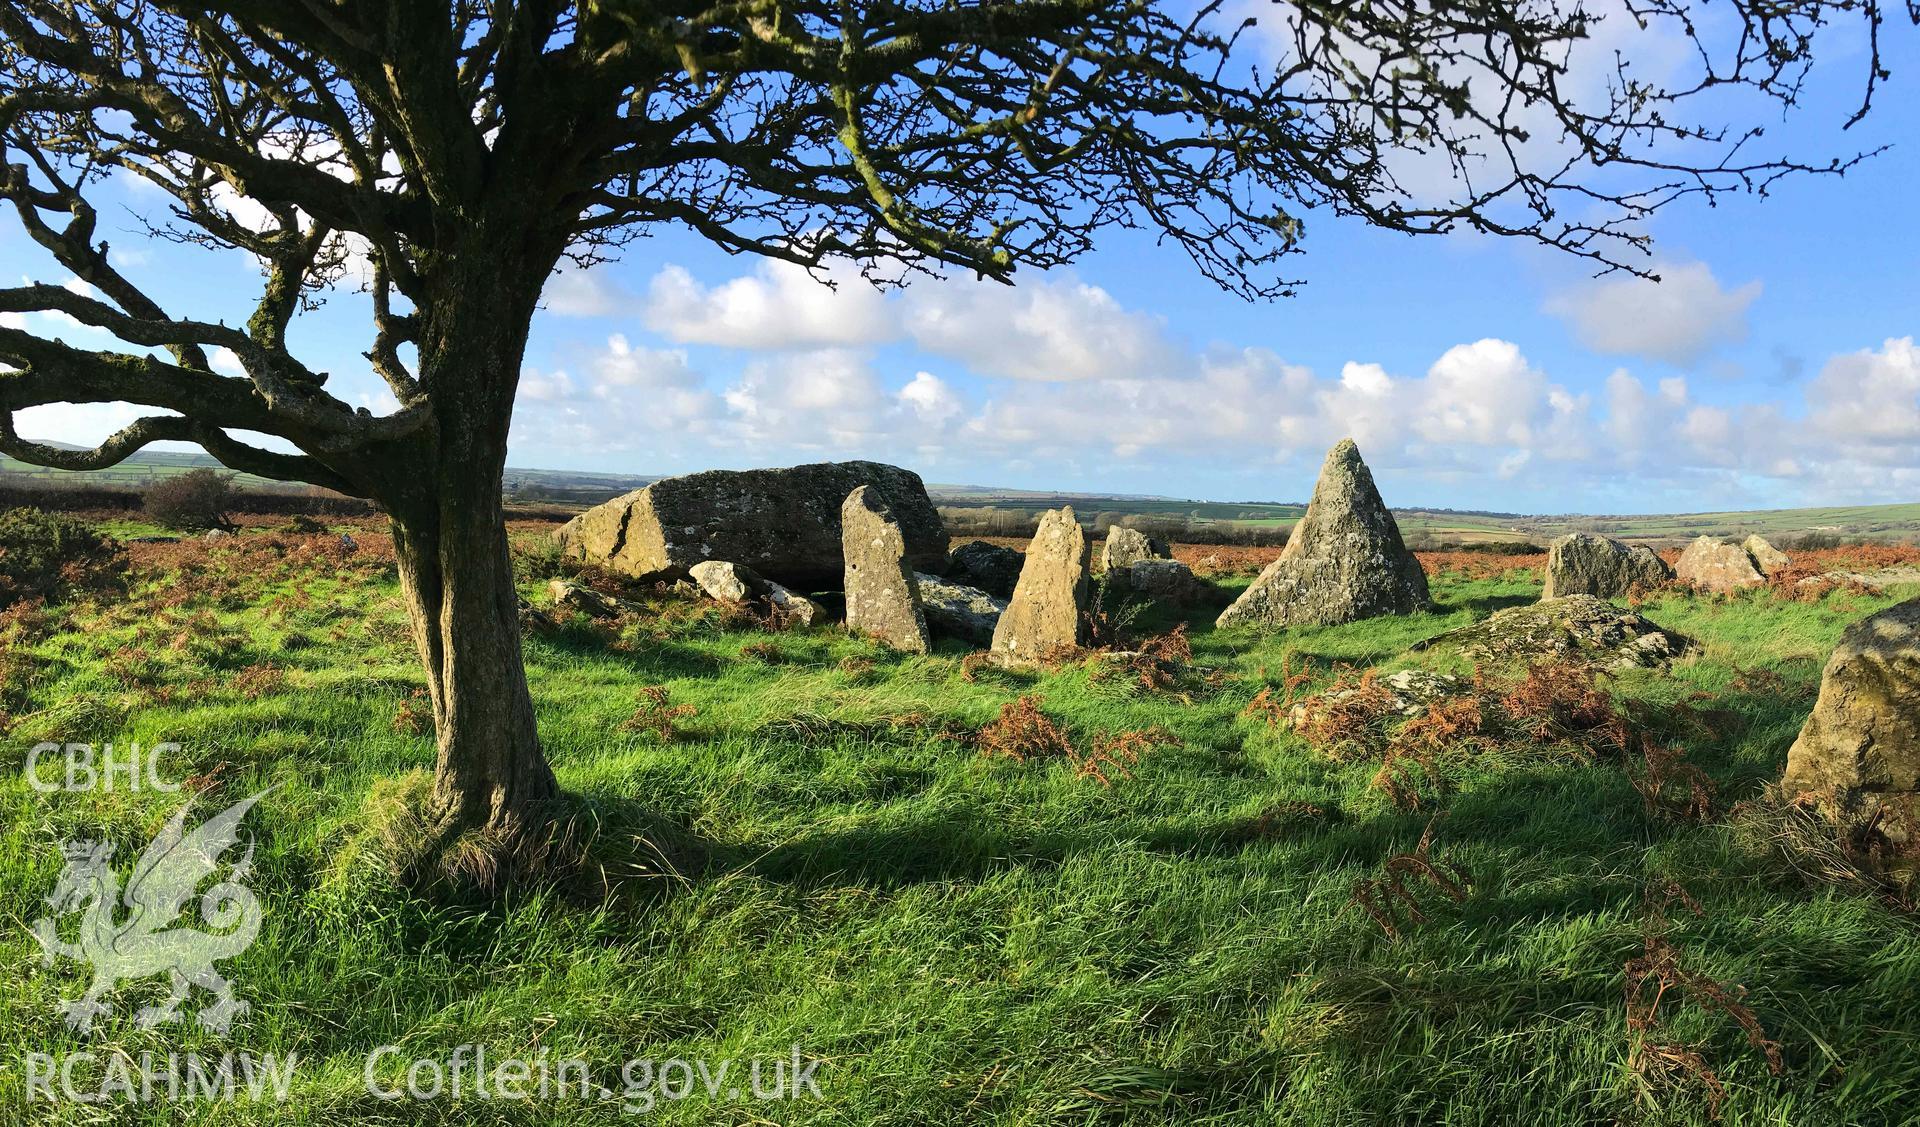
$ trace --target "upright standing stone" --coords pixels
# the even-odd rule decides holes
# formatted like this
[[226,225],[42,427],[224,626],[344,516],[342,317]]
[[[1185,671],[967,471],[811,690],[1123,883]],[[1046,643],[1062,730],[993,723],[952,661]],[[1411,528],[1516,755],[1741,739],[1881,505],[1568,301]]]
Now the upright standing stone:
[[1788,754],[1782,789],[1790,798],[1809,793],[1830,816],[1851,824],[1874,823],[1877,830],[1898,845],[1910,845],[1920,833],[1920,599],[1914,599],[1869,617],[1848,628],[1825,668],[1814,709]]
[[913,567],[908,560],[904,534],[886,503],[875,490],[863,485],[853,490],[844,500],[840,519],[843,541],[846,624],[850,631],[869,635],[896,649],[914,653],[928,653],[930,641]]
[[1673,571],[1656,553],[1643,546],[1630,547],[1618,541],[1583,533],[1573,533],[1556,540],[1550,548],[1542,600],[1585,594],[1605,599],[1627,595],[1634,590],[1658,587],[1672,579]]
[[1329,452],[1306,513],[1292,531],[1284,551],[1216,621],[1219,627],[1256,623],[1279,626],[1337,624],[1381,615],[1414,613],[1431,607],[1425,574],[1414,555],[1406,549],[1398,529],[1352,439],[1344,439]]
[[1690,544],[1675,563],[1675,572],[1679,581],[1702,591],[1723,592],[1764,584],[1765,579],[1744,547],[1714,537],[1702,535]]
[[1087,640],[1086,612],[1089,588],[1090,546],[1070,507],[1044,513],[1026,554],[1026,558],[1010,604],[995,627],[991,650],[1001,660],[1018,664],[1032,663],[1055,647],[1081,645]]
[[1136,529],[1116,524],[1109,527],[1102,554],[1103,568],[1110,576],[1123,576],[1134,562],[1151,559],[1171,559],[1170,553],[1163,542],[1150,538]]

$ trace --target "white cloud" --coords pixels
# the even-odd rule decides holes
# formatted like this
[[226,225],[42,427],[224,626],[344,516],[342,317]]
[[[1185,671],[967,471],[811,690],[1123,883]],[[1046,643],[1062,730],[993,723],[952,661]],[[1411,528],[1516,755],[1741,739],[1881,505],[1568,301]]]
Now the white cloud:
[[1182,359],[1166,339],[1162,319],[1126,309],[1106,290],[1070,279],[1040,280],[1011,287],[986,281],[948,280],[914,289],[905,300],[907,333],[922,349],[961,360],[976,372],[1015,379],[1047,381],[1148,377],[1174,368]]
[[556,274],[548,280],[542,295],[544,307],[557,315],[569,317],[602,317],[619,315],[635,307],[637,301],[614,281],[606,269],[586,270],[569,263],[564,263]]
[[[1488,119],[1505,121],[1511,132],[1496,144],[1488,144],[1485,130],[1462,118],[1449,124],[1465,141],[1458,167],[1437,141],[1409,129],[1381,157],[1394,186],[1418,203],[1434,206],[1460,201],[1512,177],[1508,154],[1522,167],[1546,174],[1565,163],[1570,146],[1565,127],[1549,101],[1516,96],[1504,78],[1477,61],[1485,47],[1466,31],[1458,58],[1442,59],[1439,51],[1430,54],[1440,80],[1459,88]],[[1585,34],[1552,55],[1562,64],[1551,78],[1559,98],[1593,115],[1605,114],[1625,73],[1639,83],[1683,89],[1700,81],[1697,54],[1680,30],[1681,16],[1662,16],[1624,0],[1586,0],[1579,7],[1585,19]],[[1232,0],[1212,21],[1221,34],[1241,30],[1267,63],[1289,68],[1298,63],[1299,6],[1267,0]],[[1336,27],[1332,34],[1356,74],[1390,74],[1400,61],[1367,49]],[[1295,93],[1340,98],[1347,94],[1339,77],[1327,82],[1322,71],[1308,67],[1288,82]],[[1677,147],[1673,141],[1658,139],[1635,155],[1657,159]],[[1511,52],[1497,52],[1502,66],[1511,64]],[[1698,21],[1702,14],[1688,9],[1685,17]],[[1578,180],[1592,185],[1598,177],[1589,175]],[[1463,232],[1451,236],[1459,240],[1475,237]],[[1577,206],[1563,194],[1562,206]]]
[[607,338],[606,349],[592,361],[592,370],[597,379],[597,389],[603,391],[611,387],[662,389],[698,387],[700,381],[685,351],[676,349],[655,349],[632,346],[625,335],[616,333]]
[[[1336,438],[1354,436],[1377,471],[1420,478],[1434,491],[1418,501],[1539,495],[1541,505],[1701,508],[1779,498],[1783,482],[1808,496],[1877,496],[1919,485],[1920,353],[1909,337],[1829,361],[1798,404],[1752,404],[1719,380],[1703,398],[1684,376],[1648,379],[1620,367],[1589,392],[1563,384],[1506,339],[1473,340],[1442,350],[1424,372],[1398,372],[1359,356],[1323,376],[1262,348],[1192,350],[1170,338],[1160,318],[1124,307],[1110,292],[1063,275],[1009,286],[941,279],[884,295],[855,280],[829,291],[797,269],[766,265],[751,275],[707,286],[675,266],[652,279],[647,319],[676,341],[718,344],[753,354],[724,382],[706,380],[683,349],[640,347],[619,334],[565,372],[531,373],[516,436],[535,434],[569,450],[647,450],[641,469],[801,460],[809,456],[890,458],[971,481],[1017,472],[1151,480],[1156,467],[1184,458],[1211,475],[1272,476],[1275,483],[1245,495],[1288,496],[1294,469],[1310,470]],[[1669,267],[1666,289],[1616,279],[1598,284],[1579,307],[1563,296],[1561,310],[1605,347],[1679,359],[1741,334],[1759,283],[1728,290],[1701,263]],[[891,342],[954,360],[972,380],[883,366]]]
[[370,392],[364,392],[358,395],[358,405],[376,417],[383,417],[398,413],[401,409],[400,403],[389,389],[382,387]]
[[1653,269],[1663,280],[1656,283],[1628,275],[1596,280],[1547,300],[1544,310],[1565,320],[1581,344],[1598,352],[1637,356],[1683,366],[1696,363],[1719,346],[1741,342],[1748,336],[1748,311],[1763,289],[1756,279],[1729,291],[1703,262],[1657,263]]
[[720,400],[706,385],[684,350],[635,347],[624,334],[612,334],[602,348],[582,358],[580,379],[566,370],[527,369],[522,374],[520,399],[513,422],[512,442],[566,451],[569,455],[588,454],[644,455],[644,463],[630,467],[636,472],[673,467],[681,451],[705,450],[704,459],[721,439],[712,424],[725,413]]
[[574,387],[572,379],[565,371],[556,371],[549,373],[528,369],[522,373],[519,388],[520,399],[540,403],[555,402],[573,397]]
[[897,397],[920,422],[939,428],[964,413],[965,406],[958,394],[944,381],[928,372],[921,371],[916,373],[912,380],[897,393]]
[[1890,454],[1915,463],[1920,443],[1920,351],[1912,337],[1886,340],[1879,350],[1864,350],[1830,359],[1807,388],[1811,427],[1834,441],[1852,440],[1870,460],[1883,460]]
[[[17,432],[24,438],[37,441],[50,441],[85,447],[94,447],[115,432],[142,417],[150,415],[170,415],[174,413],[122,403],[54,403],[20,409],[14,416]],[[186,449],[180,443],[157,444],[159,448]]]
[[[645,326],[675,341],[766,352],[868,347],[905,339],[929,353],[959,360],[977,374],[1024,380],[1051,381],[1146,377],[1177,367],[1185,358],[1167,339],[1162,318],[1123,307],[1108,291],[1067,277],[1033,279],[1014,286],[960,278],[922,280],[903,292],[883,293],[852,272],[836,272],[832,289],[797,266],[763,262],[753,274],[706,286],[680,265],[664,267],[650,282],[644,316]],[[549,305],[557,311],[610,309],[603,297],[561,274],[567,290],[558,300],[549,286]]]
[[837,275],[834,289],[815,279],[802,268],[783,262],[763,262],[753,274],[708,287],[679,265],[664,267],[651,281],[644,316],[647,327],[679,343],[701,343],[751,349],[784,349],[855,346],[876,343],[896,335],[886,297],[855,275]]
[[231,349],[225,346],[219,346],[209,355],[209,365],[216,372],[230,376],[243,377],[247,374],[240,357]]
[[750,362],[739,381],[727,388],[722,397],[731,415],[735,433],[752,443],[780,443],[799,449],[848,448],[880,435],[886,399],[876,375],[863,357],[848,350],[831,349]]
[[1450,348],[1430,367],[1424,387],[1425,409],[1414,423],[1415,432],[1426,441],[1484,446],[1502,445],[1525,447],[1533,441],[1535,420],[1547,404],[1547,379],[1527,362],[1516,344],[1494,338]]

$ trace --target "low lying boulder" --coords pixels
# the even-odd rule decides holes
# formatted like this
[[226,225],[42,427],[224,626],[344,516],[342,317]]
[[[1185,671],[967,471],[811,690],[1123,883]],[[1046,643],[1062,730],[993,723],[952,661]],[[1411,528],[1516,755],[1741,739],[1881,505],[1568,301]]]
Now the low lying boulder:
[[1869,617],[1849,627],[1826,665],[1814,709],[1788,753],[1782,789],[1789,798],[1810,799],[1830,817],[1849,826],[1872,828],[1897,846],[1910,848],[1920,836],[1920,599],[1914,599]]
[[824,610],[814,601],[760,575],[751,568],[725,561],[709,561],[691,566],[688,573],[706,596],[719,601],[733,603],[761,602],[802,626],[809,626],[825,618]]
[[1656,553],[1644,546],[1629,546],[1616,540],[1583,533],[1574,533],[1555,540],[1549,551],[1543,600],[1582,594],[1612,599],[1663,585],[1672,579],[1674,572]]
[[1414,645],[1415,650],[1455,651],[1470,659],[1498,662],[1536,662],[1544,660],[1580,660],[1608,668],[1663,667],[1699,648],[1689,638],[1667,631],[1637,613],[1622,610],[1593,595],[1572,595],[1499,611],[1483,620]]
[[1758,534],[1747,536],[1742,546],[1763,576],[1770,578],[1790,567],[1790,557]]
[[1157,602],[1175,606],[1183,606],[1204,601],[1214,590],[1211,584],[1196,577],[1186,564],[1170,559],[1143,559],[1134,562],[1125,571],[1126,585],[1131,592]]
[[[1431,704],[1462,690],[1466,684],[1459,676],[1409,668],[1374,678],[1373,685],[1388,694],[1388,708],[1396,716],[1411,719],[1425,713]],[[1323,715],[1331,708],[1361,692],[1359,688],[1334,688],[1314,695],[1293,706],[1288,715],[1287,726],[1297,730],[1310,723],[1316,715]]]
[[1010,599],[1025,561],[1025,552],[979,540],[974,540],[952,550],[945,576],[960,584],[978,589],[1000,599]]
[[581,584],[561,579],[556,579],[549,582],[548,591],[554,608],[574,611],[595,618],[612,618],[618,615],[620,608],[615,601]]
[[1822,585],[1845,586],[1856,586],[1873,591],[1879,591],[1892,586],[1920,585],[1920,568],[1912,565],[1897,565],[1866,572],[1850,571],[1833,571],[1802,577],[1796,581],[1796,586],[1802,588],[1814,587]]
[[922,573],[915,573],[922,609],[928,628],[938,634],[958,638],[980,647],[990,644],[996,627],[1008,603],[980,589],[953,582],[949,579]]
[[693,566],[690,570],[691,578],[709,598],[724,602],[745,602],[766,591],[765,580],[750,568],[723,561],[707,561]]
[[919,570],[940,571],[946,562],[945,530],[919,476],[902,468],[874,462],[854,461],[746,471],[712,471],[665,479],[581,513],[553,534],[557,543],[571,556],[647,581],[670,581],[688,577],[694,564],[722,560],[746,566],[772,580],[804,591],[836,587],[842,580],[841,506],[849,492],[866,484],[883,499],[903,530],[909,561]]
[[1765,578],[1744,546],[1713,537],[1703,535],[1691,543],[1676,562],[1674,570],[1678,580],[1701,591],[1713,593],[1726,592],[1764,584]]

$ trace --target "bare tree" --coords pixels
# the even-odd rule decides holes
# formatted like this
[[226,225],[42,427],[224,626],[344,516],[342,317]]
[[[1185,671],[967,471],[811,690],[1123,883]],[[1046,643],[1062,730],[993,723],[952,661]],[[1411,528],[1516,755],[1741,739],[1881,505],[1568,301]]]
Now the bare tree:
[[[447,834],[480,828],[511,834],[554,791],[525,681],[500,492],[507,436],[525,342],[544,282],[565,256],[588,264],[656,226],[682,225],[724,248],[816,267],[847,259],[886,281],[944,269],[999,279],[1071,261],[1112,225],[1145,227],[1181,248],[1208,279],[1251,298],[1290,292],[1279,266],[1301,247],[1304,215],[1317,211],[1416,235],[1468,229],[1535,241],[1610,268],[1644,269],[1644,216],[1679,197],[1756,189],[1789,172],[1845,167],[1749,153],[1759,130],[1683,119],[1683,102],[1728,87],[1787,104],[1797,99],[1816,31],[1832,17],[1863,18],[1875,33],[1866,98],[1881,79],[1878,0],[1617,0],[1614,16],[1697,45],[1695,72],[1679,84],[1649,84],[1624,64],[1575,82],[1568,61],[1597,18],[1577,0],[1297,0],[1268,9],[1267,28],[1233,20],[1221,0],[1189,6],[1113,0],[0,0],[0,190],[27,234],[89,290],[44,283],[0,289],[0,312],[58,312],[117,337],[119,351],[93,351],[0,325],[0,451],[69,470],[109,466],[156,439],[195,442],[230,468],[370,497],[390,515],[417,645],[428,674],[439,744],[433,817]],[[134,284],[116,265],[87,192],[111,176],[139,177],[171,198],[156,235],[255,256],[265,280],[244,326],[197,318]],[[289,325],[339,282],[350,261],[365,261],[372,316],[366,358],[401,406],[383,418],[349,406],[289,348]],[[85,452],[21,439],[12,411],[50,403],[131,402],[155,411]],[[1410,160],[1450,175],[1445,199],[1402,185]],[[246,374],[220,375],[208,358],[225,348]],[[246,434],[275,435],[299,453],[270,451]]]

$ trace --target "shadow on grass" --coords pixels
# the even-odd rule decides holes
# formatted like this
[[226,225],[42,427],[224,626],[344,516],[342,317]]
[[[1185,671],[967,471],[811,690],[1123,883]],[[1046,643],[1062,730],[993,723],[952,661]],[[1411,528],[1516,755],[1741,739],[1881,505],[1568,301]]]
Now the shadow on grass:
[[1530,605],[1539,601],[1538,592],[1530,593],[1504,594],[1456,600],[1444,599],[1436,603],[1439,613],[1448,614],[1463,610],[1472,612],[1476,620],[1483,619],[1501,610]]
[[[1076,855],[1141,850],[1173,856],[1223,858],[1276,847],[1290,869],[1325,873],[1352,866],[1370,869],[1415,845],[1431,814],[1385,811],[1359,818],[1337,807],[1284,802],[1252,815],[1203,818],[1129,817],[1020,832],[968,810],[948,809],[922,816],[828,829],[774,844],[732,849],[714,859],[723,868],[737,862],[763,878],[806,886],[902,887],[919,883],[979,879],[1014,868],[1056,866]],[[1640,800],[1624,776],[1509,768],[1502,779],[1459,795],[1441,835],[1448,845],[1526,858],[1527,863],[1580,871],[1624,848],[1643,849],[1648,836],[1661,836],[1669,828],[1644,816]],[[1595,906],[1587,890],[1563,888],[1558,911],[1579,912]],[[1552,906],[1531,901],[1514,907],[1519,915],[1535,914]]]
[[565,627],[536,636],[535,642],[563,661],[612,662],[639,676],[659,680],[718,676],[732,664],[728,659],[694,646],[672,641],[652,640],[630,650],[611,647],[604,636],[589,629]]

